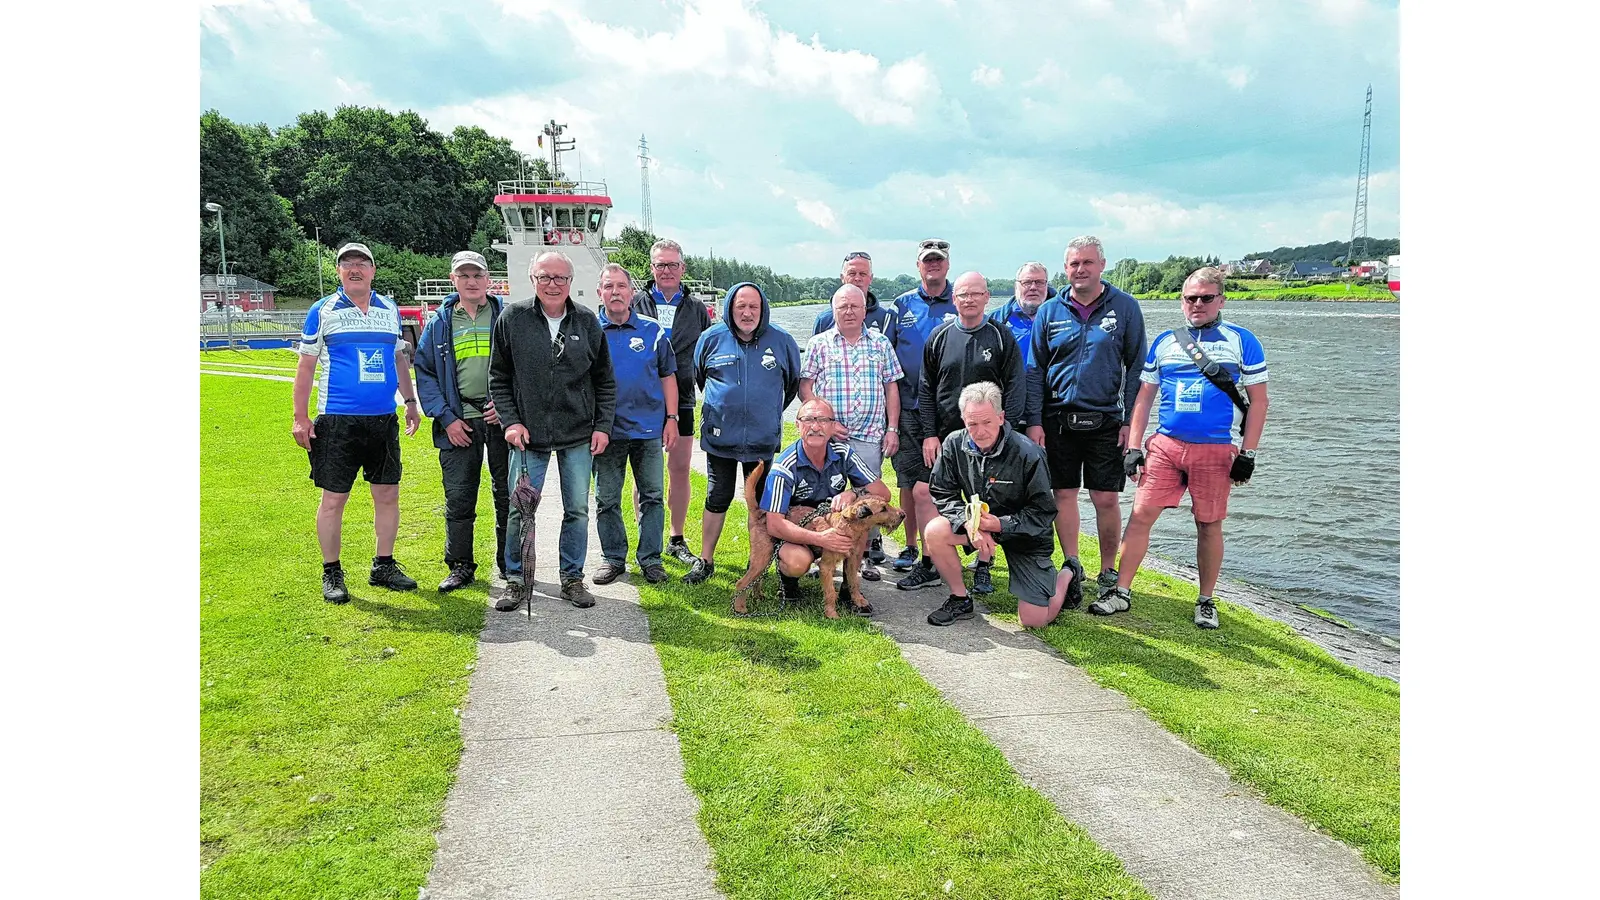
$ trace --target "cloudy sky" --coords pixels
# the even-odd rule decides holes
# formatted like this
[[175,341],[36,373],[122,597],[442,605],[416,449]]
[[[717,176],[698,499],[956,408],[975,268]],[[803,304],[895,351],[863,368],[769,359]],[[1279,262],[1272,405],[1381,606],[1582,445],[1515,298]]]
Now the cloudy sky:
[[[640,219],[639,136],[649,136],[654,227],[700,255],[709,249],[796,275],[830,275],[846,249],[868,249],[882,275],[912,270],[913,243],[926,236],[950,239],[956,266],[1008,277],[1025,258],[1058,263],[1067,240],[1083,232],[1099,235],[1112,258],[1214,253],[1228,259],[1274,247],[1347,239],[1351,232],[1366,86],[1374,88],[1368,231],[1375,238],[1399,234],[1399,15],[1395,3],[1338,0],[1285,4],[1230,0],[959,0],[818,0],[802,4],[727,0],[555,0],[480,0],[455,4],[302,0],[210,0],[202,10],[200,103],[238,121],[283,126],[303,111],[356,104],[418,110],[438,131],[473,123],[533,154],[540,125],[553,117],[579,142],[583,179],[606,179],[615,205],[609,232]],[[567,154],[563,165],[575,176],[581,164]]]

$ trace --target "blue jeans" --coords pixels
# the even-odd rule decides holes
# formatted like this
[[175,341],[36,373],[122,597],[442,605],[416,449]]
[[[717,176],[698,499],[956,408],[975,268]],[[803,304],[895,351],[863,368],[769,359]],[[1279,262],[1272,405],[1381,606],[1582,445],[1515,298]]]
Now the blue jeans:
[[594,459],[597,529],[604,561],[617,566],[624,566],[628,548],[626,532],[621,513],[622,492],[626,467],[631,463],[638,495],[639,539],[635,557],[641,569],[660,564],[665,513],[662,501],[664,480],[663,447],[662,438],[644,439],[619,438],[610,442],[604,452]]
[[[507,478],[508,489],[514,491],[522,473],[526,471],[533,486],[542,491],[551,453],[555,454],[559,474],[563,512],[559,540],[559,571],[562,582],[583,577],[583,565],[587,555],[588,521],[588,498],[592,461],[588,443],[576,447],[553,451],[522,451],[510,448]],[[522,583],[521,561],[522,517],[516,505],[512,503],[508,512],[505,551],[505,572],[508,583]]]

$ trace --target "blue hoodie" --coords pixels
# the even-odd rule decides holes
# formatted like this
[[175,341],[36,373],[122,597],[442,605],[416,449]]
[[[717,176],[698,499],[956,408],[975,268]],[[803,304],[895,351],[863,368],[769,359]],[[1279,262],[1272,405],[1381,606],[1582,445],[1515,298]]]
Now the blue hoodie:
[[[1070,290],[1042,304],[1035,318],[1032,336],[1033,367],[1029,371],[1029,403],[1042,405],[1043,416],[1058,416],[1070,411],[1101,412],[1117,416],[1124,425],[1129,423],[1147,348],[1143,313],[1136,299],[1102,280],[1102,293],[1085,322],[1070,304]],[[1029,422],[1041,422],[1039,407],[1030,408]]]
[[953,301],[953,281],[948,281],[942,295],[933,298],[926,295],[921,284],[896,298],[895,304],[900,314],[894,339],[895,349],[906,378],[901,382],[900,399],[902,411],[918,409],[917,395],[921,377],[925,344],[933,331],[945,323],[958,318]]
[[[797,396],[801,369],[800,351],[794,339],[783,329],[770,323],[770,302],[754,283],[745,282],[732,286],[725,295],[723,320],[701,334],[694,352],[694,378],[704,397],[701,412],[701,446],[707,453],[743,461],[771,458],[782,446],[783,411]],[[744,286],[755,287],[761,299],[761,318],[749,342],[739,340],[732,327],[734,296]]]
[[[428,320],[419,338],[413,368],[421,412],[432,420],[432,435],[437,449],[452,449],[446,430],[452,422],[464,417],[464,408],[456,382],[456,363],[452,330],[452,317],[460,298],[458,293],[450,293]],[[502,297],[491,294],[486,298],[491,312],[491,330],[502,309]]]
[[[1035,318],[1023,313],[1017,299],[1014,297],[1000,308],[987,314],[987,318],[997,324],[1009,327],[1022,352],[1025,366],[1031,368],[1033,364],[1031,334]],[[1053,286],[1047,286],[1046,302],[1057,295]],[[1044,306],[1042,301],[1035,314]]]

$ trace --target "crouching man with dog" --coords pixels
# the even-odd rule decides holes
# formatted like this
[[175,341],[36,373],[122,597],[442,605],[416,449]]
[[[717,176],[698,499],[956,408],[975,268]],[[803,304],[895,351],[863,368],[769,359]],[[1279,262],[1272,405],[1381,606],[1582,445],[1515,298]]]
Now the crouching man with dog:
[[1053,621],[1062,607],[1068,587],[1077,576],[1071,569],[1056,570],[1052,561],[1055,506],[1044,450],[1007,425],[1000,388],[994,382],[976,382],[961,390],[957,404],[965,427],[944,438],[930,476],[929,491],[939,515],[925,526],[923,546],[952,592],[944,604],[926,618],[931,625],[945,626],[974,616],[973,604],[962,581],[956,547],[969,547],[991,557],[997,545],[1005,550],[1010,576],[1010,591],[1018,600],[1019,619],[1024,627],[1043,627]]
[[814,398],[801,405],[797,419],[802,437],[776,456],[758,504],[759,469],[746,480],[746,501],[750,511],[751,559],[746,575],[737,582],[734,603],[735,613],[746,614],[746,595],[752,584],[758,584],[776,549],[784,599],[790,603],[799,601],[798,577],[820,558],[825,617],[837,618],[833,572],[842,560],[847,591],[857,614],[870,617],[874,610],[861,594],[859,582],[860,563],[871,527],[898,527],[904,514],[890,505],[888,489],[845,440],[834,439],[836,420],[832,407],[824,400]]

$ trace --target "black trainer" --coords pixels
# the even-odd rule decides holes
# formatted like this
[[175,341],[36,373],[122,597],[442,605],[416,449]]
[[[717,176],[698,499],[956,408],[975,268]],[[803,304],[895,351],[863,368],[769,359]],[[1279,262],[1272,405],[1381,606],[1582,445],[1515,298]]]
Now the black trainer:
[[582,577],[574,577],[564,581],[561,587],[561,596],[576,608],[589,608],[595,606],[595,598],[588,590]]
[[882,575],[869,559],[863,557],[863,561],[860,576],[864,581],[875,582],[881,581]]
[[346,588],[344,571],[342,567],[323,568],[322,584],[323,598],[327,603],[340,604],[349,602],[350,596]]
[[1080,562],[1075,558],[1069,557],[1063,567],[1071,570],[1073,574],[1072,579],[1067,588],[1063,605],[1063,609],[1074,610],[1081,607],[1083,599],[1083,583],[1085,579],[1085,572]]
[[663,552],[663,556],[673,559],[683,564],[692,566],[697,558],[689,548],[684,537],[680,535],[671,537]]
[[933,586],[942,583],[942,579],[936,568],[930,564],[925,564],[918,562],[906,577],[896,582],[896,588],[900,590],[911,591]]
[[902,550],[898,555],[891,563],[891,567],[896,571],[908,571],[916,565],[920,557],[918,551],[909,547]]
[[974,572],[972,583],[971,592],[978,594],[992,594],[995,590],[991,578],[991,567],[990,563],[979,562]]
[[417,582],[404,573],[403,566],[392,559],[388,562],[380,562],[379,558],[375,557],[369,577],[370,585],[398,591],[406,591],[415,590],[418,586]]
[[883,550],[882,539],[881,535],[872,538],[865,556],[873,565],[881,565],[887,560],[887,556]]
[[974,617],[974,608],[970,597],[957,597],[951,594],[943,605],[928,615],[927,622],[932,625],[939,626],[948,626],[959,620],[970,619]]
[[441,593],[447,593],[471,584],[475,582],[475,565],[470,563],[457,563],[450,566],[450,573],[439,585],[437,590]]
[[683,583],[691,585],[699,584],[707,580],[714,573],[714,564],[706,559],[695,558],[688,573],[682,579]]
[[652,564],[644,568],[643,574],[647,582],[651,584],[658,584],[664,582],[670,577],[667,571],[663,565],[658,564]]
[[525,600],[531,601],[531,592],[527,590],[522,582],[507,582],[503,592],[494,604],[497,611],[507,612],[517,610]]
[[802,592],[797,578],[780,574],[780,600],[784,606],[799,605],[802,601]]

